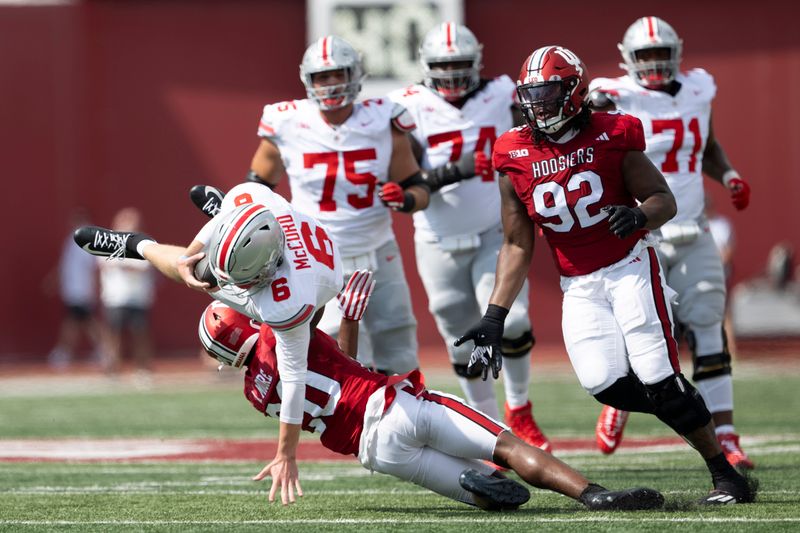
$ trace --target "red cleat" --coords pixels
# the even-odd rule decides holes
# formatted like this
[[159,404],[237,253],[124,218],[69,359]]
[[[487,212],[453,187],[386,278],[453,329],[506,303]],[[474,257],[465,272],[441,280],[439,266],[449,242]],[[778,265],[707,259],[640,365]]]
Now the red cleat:
[[748,469],[753,469],[755,466],[753,462],[740,447],[739,442],[739,435],[732,433],[720,433],[717,437],[726,458],[731,465],[736,468]]
[[532,406],[529,400],[525,405],[515,408],[511,408],[506,402],[505,407],[505,420],[514,434],[529,444],[542,450],[548,452],[552,452],[552,445],[540,430],[533,417],[532,412]]
[[602,453],[607,454],[613,453],[619,445],[630,413],[626,411],[616,409],[606,405],[603,408],[596,424],[596,442]]

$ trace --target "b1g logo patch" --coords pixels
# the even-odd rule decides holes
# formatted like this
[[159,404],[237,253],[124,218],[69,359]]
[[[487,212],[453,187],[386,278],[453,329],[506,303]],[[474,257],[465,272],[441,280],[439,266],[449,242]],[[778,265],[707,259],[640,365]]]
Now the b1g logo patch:
[[529,153],[528,149],[522,149],[514,150],[510,150],[508,153],[509,157],[513,159],[527,156],[530,154]]

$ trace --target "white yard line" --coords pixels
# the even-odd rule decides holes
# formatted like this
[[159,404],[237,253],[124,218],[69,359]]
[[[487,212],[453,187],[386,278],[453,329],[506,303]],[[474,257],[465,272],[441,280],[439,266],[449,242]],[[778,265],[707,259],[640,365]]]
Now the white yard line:
[[[530,516],[508,517],[492,515],[488,517],[462,518],[443,518],[425,517],[425,523],[452,524],[460,523],[467,524],[504,524],[565,523],[695,523],[800,523],[800,517],[770,518],[730,517],[638,517],[634,518],[605,516],[549,518],[538,518]],[[208,525],[230,526],[241,525],[289,525],[306,524],[310,525],[343,524],[419,524],[419,517],[403,519],[292,519],[231,521],[219,520],[92,520],[87,521],[67,520],[0,520],[0,525],[38,525],[55,526],[86,525],[105,525],[114,526],[123,525],[146,526],[189,525],[199,526]]]

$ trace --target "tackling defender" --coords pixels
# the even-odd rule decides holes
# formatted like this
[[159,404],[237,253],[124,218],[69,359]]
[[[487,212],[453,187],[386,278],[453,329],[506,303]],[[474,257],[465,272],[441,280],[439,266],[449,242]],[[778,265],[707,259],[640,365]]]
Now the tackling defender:
[[[428,207],[414,214],[416,262],[429,302],[429,307],[443,338],[463,392],[470,404],[494,418],[499,418],[493,383],[480,379],[480,374],[466,372],[470,349],[452,346],[464,324],[477,321],[486,307],[494,281],[496,257],[502,243],[502,229],[500,219],[500,197],[490,159],[496,135],[511,129],[519,112],[514,103],[514,82],[506,75],[490,80],[480,78],[482,46],[468,27],[448,21],[429,30],[420,46],[419,53],[425,81],[390,93],[389,97],[407,109],[417,126],[410,136],[432,196]],[[530,444],[549,451],[553,448],[535,422],[529,398],[531,352],[534,342],[528,310],[527,280],[510,309],[503,338],[505,420],[516,434]]]
[[[304,409],[303,429],[319,434],[322,444],[332,451],[346,455],[355,455],[365,468],[409,481],[454,500],[489,510],[515,509],[531,497],[526,487],[503,476],[483,462],[490,460],[514,471],[531,485],[561,493],[580,502],[591,510],[628,510],[657,508],[663,504],[663,497],[657,491],[645,488],[611,491],[592,483],[563,462],[515,437],[506,427],[463,403],[459,398],[425,389],[419,370],[389,377],[367,370],[355,361],[358,321],[366,308],[374,283],[369,272],[356,271],[337,301],[342,316],[337,347],[334,340],[320,330],[315,331],[309,346],[308,361],[308,387]],[[275,342],[270,326],[260,325],[216,301],[206,308],[199,325],[200,338],[209,355],[227,365],[245,369],[244,394],[254,407],[268,417],[282,411],[282,375],[276,365]],[[254,479],[261,480],[271,474],[274,462],[267,465]],[[283,504],[295,501],[293,494],[281,493]],[[268,501],[274,501],[277,487],[273,484]],[[299,481],[294,488],[303,496]]]
[[[716,93],[716,86],[711,75],[699,68],[684,72],[679,71],[683,42],[668,23],[657,17],[643,17],[632,23],[618,47],[625,61],[621,65],[629,74],[616,78],[596,78],[590,85],[593,107],[603,110],[619,109],[642,120],[647,148],[644,152],[662,172],[677,201],[677,215],[654,233],[662,239],[656,250],[665,269],[667,284],[679,293],[675,313],[691,349],[694,369],[692,378],[705,401],[716,425],[716,435],[728,459],[735,467],[753,468],[754,464],[739,446],[739,437],[733,425],[733,387],[731,375],[731,358],[723,325],[726,293],[725,275],[719,252],[712,238],[704,211],[705,203],[703,173],[727,188],[736,209],[743,210],[749,205],[750,188],[733,168],[714,134],[711,103]],[[621,440],[628,413],[605,406],[597,422],[597,444],[604,453],[613,453]]]
[[701,397],[680,372],[672,326],[669,291],[655,251],[646,235],[676,215],[675,200],[662,175],[644,154],[645,144],[640,120],[621,113],[592,113],[587,106],[589,75],[583,62],[570,50],[552,45],[535,50],[524,62],[518,80],[517,93],[528,126],[513,129],[497,139],[493,156],[494,166],[499,171],[505,240],[498,259],[496,281],[487,312],[457,343],[476,342],[470,364],[479,368],[490,366],[495,377],[499,365],[504,319],[528,272],[533,251],[536,224],[543,230],[561,275],[563,298],[562,330],[568,354],[581,385],[600,402],[620,409],[652,413],[684,438],[705,458],[715,488],[701,502],[709,505],[752,501],[754,496],[745,479],[729,464],[715,437],[713,421]]

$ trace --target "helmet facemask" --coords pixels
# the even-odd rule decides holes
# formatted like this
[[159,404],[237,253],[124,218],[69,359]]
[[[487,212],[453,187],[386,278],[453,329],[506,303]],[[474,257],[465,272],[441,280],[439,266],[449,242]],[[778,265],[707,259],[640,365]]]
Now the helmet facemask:
[[[317,72],[307,75],[307,80],[305,83],[307,97],[316,103],[321,110],[333,110],[342,108],[354,102],[360,92],[363,76],[355,81],[353,78],[353,72],[351,68],[342,68],[327,71]],[[339,78],[343,80],[339,83],[331,83],[319,82],[320,78],[327,77],[328,73],[337,73]]]
[[562,129],[568,120],[572,118],[580,110],[573,110],[569,97],[572,89],[578,82],[573,79],[525,84],[517,86],[517,94],[524,117],[532,129],[548,134],[554,134]]
[[655,47],[636,50],[631,54],[633,61],[625,64],[625,68],[638,84],[648,88],[662,88],[668,86],[676,77],[679,67],[680,59],[675,57],[675,50],[670,47]]
[[448,101],[456,101],[463,98],[480,85],[480,64],[476,65],[474,60],[463,60],[459,61],[423,62],[424,81],[426,86],[435,91]]

